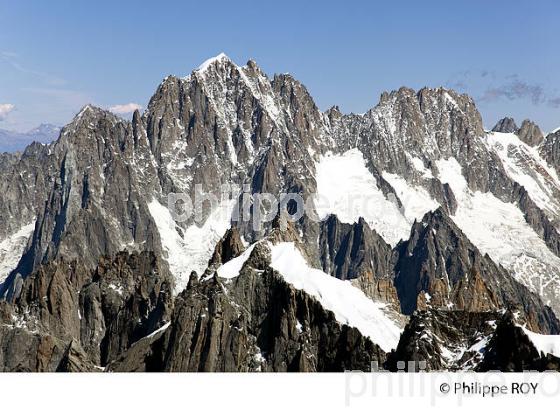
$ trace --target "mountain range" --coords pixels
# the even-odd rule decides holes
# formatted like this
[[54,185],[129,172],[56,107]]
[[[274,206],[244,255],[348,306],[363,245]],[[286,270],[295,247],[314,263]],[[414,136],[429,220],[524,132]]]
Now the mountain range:
[[50,143],[58,137],[61,128],[51,124],[43,124],[26,132],[19,132],[0,129],[0,152],[12,152],[23,151],[30,143],[35,142],[46,144]]
[[[529,119],[518,126],[508,117],[487,132],[472,97],[444,88],[405,89],[382,93],[378,104],[363,114],[344,114],[336,107],[321,112],[305,87],[288,73],[268,77],[253,60],[240,67],[222,54],[203,63],[187,77],[165,77],[142,114],[136,110],[130,122],[98,107],[85,106],[51,144],[32,143],[21,153],[0,154],[0,371],[321,371],[370,370],[373,362],[389,370],[401,370],[400,363],[413,361],[425,370],[559,370],[560,356],[560,131],[546,135]],[[256,202],[243,209],[244,218],[235,218],[247,193],[279,196],[288,193],[311,199],[311,208],[298,219],[293,204],[270,220],[256,221],[262,211]],[[199,188],[221,199],[218,204],[201,203],[199,218],[175,218],[169,197],[179,192],[194,201]],[[237,187],[231,197],[221,198],[224,185]]]

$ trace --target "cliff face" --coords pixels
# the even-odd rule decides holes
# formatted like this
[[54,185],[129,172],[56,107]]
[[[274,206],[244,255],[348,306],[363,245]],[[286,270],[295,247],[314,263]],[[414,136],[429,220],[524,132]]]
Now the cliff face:
[[145,253],[131,255],[122,253],[113,260],[102,259],[95,270],[89,270],[74,262],[68,263],[63,261],[48,263],[23,281],[20,295],[11,303],[1,302],[2,322],[0,333],[4,355],[0,361],[3,371],[23,370],[28,371],[54,371],[58,369],[75,370],[99,370],[131,346],[135,342],[157,329],[169,319],[173,305],[172,295],[173,279],[161,270],[161,264],[153,254]]

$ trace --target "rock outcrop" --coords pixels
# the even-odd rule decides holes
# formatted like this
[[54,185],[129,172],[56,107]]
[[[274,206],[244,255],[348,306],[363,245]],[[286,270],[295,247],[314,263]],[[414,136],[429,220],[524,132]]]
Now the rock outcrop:
[[415,313],[406,327],[396,350],[388,356],[385,368],[392,371],[435,371],[450,370],[454,371],[465,370],[481,372],[494,371],[509,372],[559,370],[560,358],[540,353],[518,324],[514,322],[512,312],[486,312],[444,311],[433,310]]
[[[22,281],[22,287],[18,297],[10,303],[5,301],[0,305],[2,320],[0,327],[1,351],[7,352],[0,364],[0,369],[8,369],[13,366],[10,362],[19,360],[30,371],[53,371],[57,369],[89,369],[93,366],[103,367],[125,351],[135,342],[157,329],[169,319],[173,304],[172,294],[173,280],[162,268],[161,262],[151,253],[131,254],[120,253],[114,260],[102,259],[96,269],[89,270],[75,262],[68,263],[63,261],[53,262],[43,266],[39,270]],[[29,363],[29,357],[38,357],[35,364]],[[20,346],[14,345],[14,340],[21,340]],[[22,352],[12,351],[25,348]]]
[[483,359],[476,368],[477,371],[494,371],[511,372],[534,371],[560,371],[560,358],[549,354],[541,354],[520,327],[516,325],[512,314],[508,312],[508,314],[504,315],[498,323],[495,332],[485,348],[485,353]]
[[560,130],[556,132],[547,135],[541,146],[539,148],[541,155],[545,158],[549,165],[555,169],[557,173],[560,173]]
[[409,371],[474,370],[483,360],[487,344],[495,332],[497,320],[502,316],[498,312],[491,312],[441,311],[435,309],[424,311],[419,311],[414,314],[404,330],[397,348],[388,357],[385,368],[391,371]]

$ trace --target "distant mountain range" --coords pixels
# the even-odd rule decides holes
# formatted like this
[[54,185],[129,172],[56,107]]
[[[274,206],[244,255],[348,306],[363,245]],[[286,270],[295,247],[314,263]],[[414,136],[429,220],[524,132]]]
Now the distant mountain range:
[[37,142],[45,144],[51,142],[57,138],[62,128],[51,124],[42,124],[37,127],[27,132],[20,132],[0,129],[0,152],[10,152],[23,151],[27,146],[33,142]]

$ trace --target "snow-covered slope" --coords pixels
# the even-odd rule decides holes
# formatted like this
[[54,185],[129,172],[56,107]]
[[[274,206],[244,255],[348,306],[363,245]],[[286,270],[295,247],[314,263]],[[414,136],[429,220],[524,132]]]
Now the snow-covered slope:
[[239,275],[241,269],[250,256],[253,250],[256,245],[256,243],[252,245],[240,255],[237,257],[220,266],[217,271],[218,276],[228,279],[234,278]]
[[545,355],[550,354],[557,357],[560,357],[560,335],[545,335],[536,333],[529,330],[524,327],[521,327],[525,333],[529,338],[538,351]]
[[487,134],[486,139],[488,145],[490,149],[497,153],[509,177],[521,185],[525,187],[529,195],[538,206],[545,211],[550,218],[554,220],[560,219],[560,181],[555,170],[548,166],[546,162],[540,155],[537,148],[528,145],[521,141],[517,135],[512,133],[500,133],[494,132]]
[[384,312],[385,304],[373,301],[348,281],[341,281],[324,273],[323,271],[309,267],[306,261],[293,243],[279,243],[271,247],[271,266],[280,272],[284,279],[296,288],[301,289],[318,299],[323,306],[334,313],[339,322],[355,327],[364,335],[369,337],[386,352],[396,348],[402,329]]
[[192,224],[186,229],[180,227],[175,221],[170,211],[154,198],[149,204],[149,210],[157,226],[163,247],[169,267],[175,279],[175,291],[179,292],[186,286],[191,272],[196,271],[200,276],[207,267],[214,248],[217,243],[230,226],[231,214],[235,200],[226,200],[219,204],[210,214],[202,226]]
[[501,264],[513,273],[516,279],[543,297],[545,303],[554,305],[560,294],[560,258],[550,251],[545,243],[528,224],[519,208],[513,204],[503,202],[490,193],[472,192],[468,187],[465,179],[461,172],[461,165],[453,158],[437,161],[440,182],[449,183],[457,199],[458,207],[452,219],[467,236],[483,253],[487,253],[496,262]]
[[[410,184],[403,178],[398,175],[385,172],[383,172],[382,176],[394,189],[402,204],[405,217],[411,227],[415,220],[421,220],[426,213],[437,209],[439,205],[422,186],[414,186]],[[426,172],[426,175],[431,175]]]
[[[278,271],[288,283],[292,284],[297,289],[301,289],[318,300],[324,308],[334,313],[338,322],[357,328],[361,333],[369,338],[387,352],[397,347],[402,328],[390,318],[389,314],[385,312],[387,305],[374,301],[368,297],[359,289],[352,285],[350,281],[342,281],[331,276],[320,270],[311,268],[293,242],[283,242],[274,245],[267,243],[271,250],[271,267]],[[245,262],[249,257],[254,247],[250,247],[244,253],[228,262],[218,269],[218,275],[230,279],[238,275]]]
[[349,223],[357,222],[360,217],[364,218],[368,224],[380,234],[389,244],[394,245],[400,240],[408,237],[410,230],[411,223],[399,208],[397,201],[389,201],[379,188],[371,172],[367,169],[363,155],[358,149],[352,149],[341,155],[327,155],[321,158],[316,167],[317,195],[315,199],[315,206],[319,217],[323,219],[330,214],[335,214],[342,222]]
[[[521,210],[514,203],[505,203],[489,192],[474,192],[469,188],[460,164],[454,157],[434,161],[439,175],[433,176],[419,160],[412,162],[416,169],[422,169],[422,179],[438,178],[441,183],[449,183],[458,204],[457,212],[452,217],[455,223],[481,251],[512,272],[516,279],[543,297],[544,302],[560,310],[560,258],[551,251],[543,240],[527,222]],[[362,217],[389,243],[394,246],[400,239],[407,239],[413,222],[440,205],[421,184],[412,184],[400,175],[383,171],[382,176],[393,188],[403,206],[400,208],[390,194],[386,197],[378,187],[374,177],[367,167],[362,153],[355,148],[340,155],[330,154],[322,157],[316,165],[317,196],[315,204],[321,219],[333,213],[343,222],[352,223]],[[513,134],[490,133],[486,138],[486,144],[499,155],[510,177],[524,186],[535,202],[552,216],[560,214],[560,185],[556,173],[546,165],[535,149],[522,142]]]
[[6,238],[0,242],[0,285],[14,268],[15,269],[20,259],[29,238],[33,233],[35,225],[35,222],[34,222],[24,226],[14,234]]

